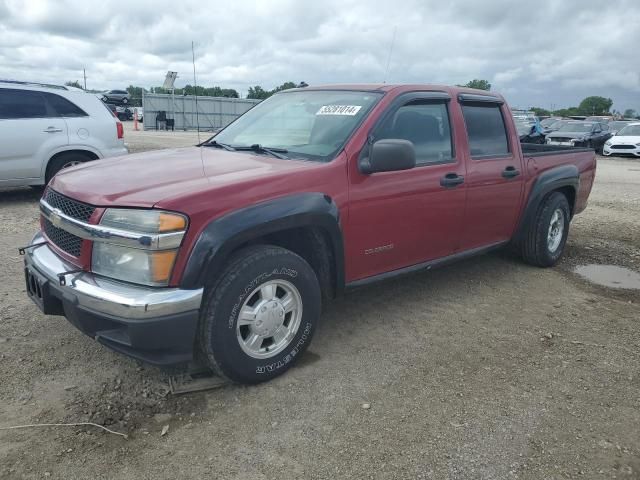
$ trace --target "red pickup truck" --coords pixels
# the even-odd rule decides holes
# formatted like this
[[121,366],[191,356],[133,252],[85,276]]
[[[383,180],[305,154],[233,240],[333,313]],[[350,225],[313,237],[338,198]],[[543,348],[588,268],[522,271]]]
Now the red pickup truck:
[[319,321],[322,303],[351,288],[421,269],[428,269],[507,245],[517,248],[526,262],[541,267],[553,266],[562,255],[572,217],[585,209],[597,166],[593,149],[521,144],[509,108],[500,95],[470,89],[428,85],[341,85],[287,90],[265,100],[204,143],[193,147],[137,154],[70,168],[53,177],[40,202],[41,230],[24,250],[27,293],[46,314],[65,315],[74,326],[112,349],[153,364],[174,365],[200,359],[219,374],[235,382],[254,383],[273,378],[287,370],[308,347]]

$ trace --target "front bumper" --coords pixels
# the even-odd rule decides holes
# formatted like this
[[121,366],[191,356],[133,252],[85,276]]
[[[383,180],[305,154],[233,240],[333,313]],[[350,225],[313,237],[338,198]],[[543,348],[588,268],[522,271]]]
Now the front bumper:
[[[133,285],[100,277],[87,272],[64,274],[65,285],[61,285],[59,274],[77,269],[52,252],[47,244],[35,247],[27,248],[25,254],[25,275],[28,296],[47,314],[63,315],[81,331],[112,349],[143,361],[158,365],[173,365],[189,362],[193,356],[193,349],[203,289],[187,290],[175,288],[156,288]],[[32,244],[44,242],[44,237],[40,233],[34,237]]]
[[605,156],[616,155],[632,155],[640,158],[640,147],[634,146],[636,148],[612,148],[616,146],[614,145],[609,146],[605,145],[603,148],[603,153]]

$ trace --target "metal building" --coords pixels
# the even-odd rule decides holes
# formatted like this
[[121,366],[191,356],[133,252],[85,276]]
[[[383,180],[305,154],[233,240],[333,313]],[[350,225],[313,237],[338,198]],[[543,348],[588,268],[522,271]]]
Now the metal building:
[[143,93],[142,103],[144,111],[143,124],[145,130],[152,130],[157,128],[157,120],[159,112],[165,112],[167,119],[173,119],[175,130],[195,130],[199,124],[200,131],[209,131],[216,130],[225,126],[261,101],[259,100],[201,96],[197,96],[197,110],[198,114],[196,117],[196,100],[194,96]]

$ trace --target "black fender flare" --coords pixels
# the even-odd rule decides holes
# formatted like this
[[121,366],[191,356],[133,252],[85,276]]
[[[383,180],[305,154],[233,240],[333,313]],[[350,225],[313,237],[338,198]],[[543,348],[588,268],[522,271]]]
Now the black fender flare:
[[344,289],[344,248],[338,207],[330,197],[322,193],[300,193],[286,196],[263,202],[231,212],[210,222],[200,234],[190,254],[181,278],[180,288],[189,289],[199,288],[204,286],[210,273],[220,271],[231,253],[240,246],[257,238],[292,228],[307,227],[317,227],[325,233],[331,243],[335,272],[335,284],[337,292]]
[[526,232],[526,228],[534,221],[540,205],[546,196],[551,192],[565,187],[569,187],[573,189],[576,196],[579,188],[580,175],[578,169],[575,165],[561,165],[542,172],[538,177],[533,185],[525,207],[514,236],[514,241],[519,242]]

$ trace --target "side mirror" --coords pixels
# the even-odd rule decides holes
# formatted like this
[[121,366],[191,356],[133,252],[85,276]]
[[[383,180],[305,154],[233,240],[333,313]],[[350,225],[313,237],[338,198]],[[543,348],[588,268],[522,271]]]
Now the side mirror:
[[370,148],[369,156],[361,158],[359,162],[359,169],[362,174],[369,174],[379,172],[384,172],[406,170],[414,168],[416,164],[416,157],[413,143],[407,140],[395,139],[384,139],[376,142]]

